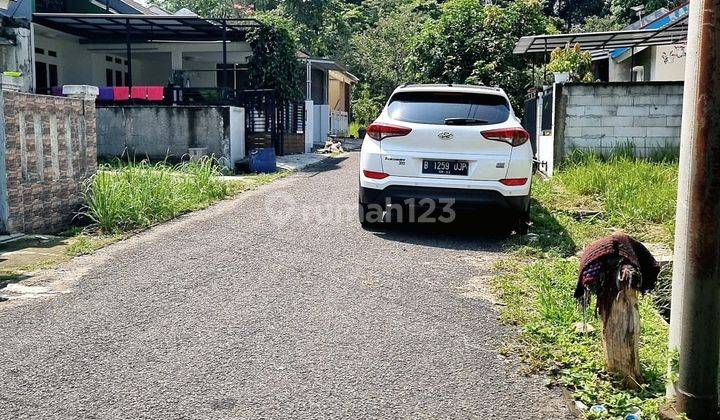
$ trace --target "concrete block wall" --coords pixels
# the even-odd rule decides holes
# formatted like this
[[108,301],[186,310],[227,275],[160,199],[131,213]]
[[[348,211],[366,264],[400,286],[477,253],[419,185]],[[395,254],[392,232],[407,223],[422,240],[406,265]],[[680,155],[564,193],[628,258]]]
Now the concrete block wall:
[[567,84],[561,87],[561,95],[556,102],[555,119],[555,131],[556,151],[566,155],[576,149],[599,152],[608,154],[619,147],[632,144],[637,156],[650,156],[654,150],[670,145],[675,146],[679,145],[682,108],[683,86],[682,82],[639,82],[628,83]]
[[102,106],[97,108],[98,142],[98,153],[100,157],[107,158],[119,157],[127,153],[159,160],[168,157],[178,159],[187,154],[189,148],[207,147],[209,154],[219,158],[230,159],[230,116],[229,107],[215,106]]
[[96,171],[96,130],[94,101],[5,91],[0,93],[0,117],[4,130],[0,130],[0,177],[4,176],[0,183],[0,229],[7,233],[54,233],[66,229],[81,207],[87,181]]

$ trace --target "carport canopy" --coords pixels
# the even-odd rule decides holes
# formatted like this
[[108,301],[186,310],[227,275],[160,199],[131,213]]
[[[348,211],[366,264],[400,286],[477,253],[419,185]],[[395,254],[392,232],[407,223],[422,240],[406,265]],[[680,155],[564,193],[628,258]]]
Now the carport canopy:
[[638,48],[659,45],[670,45],[686,41],[687,36],[687,15],[662,28],[585,33],[575,33],[548,35],[524,36],[516,43],[513,54],[547,53],[558,47],[562,48],[568,44],[572,45],[577,43],[582,50],[598,51],[609,51],[619,48]]
[[204,18],[195,16],[121,14],[84,14],[62,13],[33,13],[33,22],[66,33],[80,37],[80,43],[120,43],[130,42],[134,43],[147,42],[155,40],[176,41],[244,41],[248,30],[260,26],[260,22],[254,19],[232,19]]
[[93,14],[53,13],[33,13],[33,23],[44,26],[80,37],[80,44],[115,43],[122,43],[126,44],[127,69],[126,84],[132,87],[132,44],[159,41],[222,41],[222,63],[221,82],[228,80],[227,43],[234,41],[245,41],[248,30],[261,26],[260,22],[254,19],[229,19],[203,18],[193,15]]

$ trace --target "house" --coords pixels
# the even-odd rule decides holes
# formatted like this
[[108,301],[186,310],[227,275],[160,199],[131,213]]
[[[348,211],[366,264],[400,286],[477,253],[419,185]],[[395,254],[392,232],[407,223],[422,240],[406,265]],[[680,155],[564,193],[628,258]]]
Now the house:
[[[616,48],[603,56],[594,52],[594,63],[597,69],[607,65],[607,74],[596,73],[600,80],[612,82],[621,81],[682,81],[684,77],[685,57],[685,46],[684,37],[678,36],[677,42],[664,45],[651,45],[634,48],[630,47]],[[673,10],[662,8],[626,27],[622,31],[641,30],[661,30],[686,21],[690,6],[686,4]]]
[[687,37],[688,6],[684,5],[670,11],[662,9],[642,19],[638,23],[619,31],[541,35],[522,37],[515,45],[514,54],[535,54],[546,59],[553,49],[575,44],[592,54],[596,83],[556,83],[551,86],[544,86],[526,100],[523,124],[532,135],[531,141],[541,166],[550,175],[555,165],[574,150],[590,151],[608,155],[620,148],[631,148],[636,156],[649,156],[666,153],[679,145],[682,116],[684,65],[684,47]]
[[342,64],[336,61],[324,58],[311,57],[302,51],[299,56],[306,64],[306,100],[314,103],[312,113],[315,123],[312,135],[314,144],[323,144],[326,139],[327,134],[336,135],[347,135],[351,114],[350,103],[352,87],[359,79],[350,73]]
[[[41,0],[34,2],[23,0],[34,7],[12,3],[5,14],[16,14],[3,20],[3,33],[7,33],[5,46],[0,46],[1,70],[17,70],[23,74],[21,91],[60,95],[64,85],[89,85],[101,87],[98,105],[98,132],[102,133],[99,154],[108,149],[113,154],[124,147],[149,156],[149,145],[139,145],[138,137],[158,136],[152,155],[167,154],[178,156],[187,153],[189,148],[206,148],[208,153],[218,154],[232,160],[254,147],[275,147],[278,154],[306,152],[330,131],[330,114],[317,122],[306,117],[308,107],[329,107],[330,72],[347,73],[345,68],[329,59],[311,59],[300,54],[298,59],[306,62],[307,78],[321,89],[321,95],[309,94],[305,101],[288,102],[278,98],[275,92],[252,86],[248,77],[248,61],[254,53],[245,39],[248,31],[262,24],[254,19],[224,19],[202,18],[185,9],[172,15],[157,7],[146,7],[132,0],[77,0],[73,1]],[[223,131],[239,133],[237,128],[229,130],[230,120],[242,116],[244,120],[242,153],[230,153],[227,139],[208,144],[207,133],[218,131],[204,126],[203,118],[215,119]],[[185,139],[171,138],[155,133],[147,106],[162,114],[173,136],[188,132]],[[148,127],[136,126],[144,120],[132,114],[146,115]],[[227,107],[244,110],[241,115]],[[212,116],[208,117],[209,108],[214,109]],[[124,130],[131,121],[135,126]],[[328,130],[317,130],[318,125]]]
[[552,49],[578,44],[582,50],[589,51],[593,58],[593,68],[596,79],[602,82],[645,81],[682,81],[684,76],[685,48],[687,36],[687,22],[689,5],[685,4],[672,10],[660,9],[619,31],[524,36],[515,44],[514,54],[533,54],[543,57],[546,63]]

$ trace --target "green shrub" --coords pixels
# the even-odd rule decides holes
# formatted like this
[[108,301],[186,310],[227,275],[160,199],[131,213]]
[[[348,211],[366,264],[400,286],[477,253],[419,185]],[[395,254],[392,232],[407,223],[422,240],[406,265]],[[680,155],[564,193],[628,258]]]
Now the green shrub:
[[[578,258],[546,259],[526,265],[506,262],[502,274],[494,278],[494,284],[500,293],[505,304],[502,314],[504,320],[521,327],[519,341],[512,349],[521,355],[530,366],[531,370],[552,373],[557,383],[570,389],[574,397],[587,405],[604,404],[609,411],[610,418],[621,418],[632,407],[642,408],[644,418],[657,418],[657,408],[665,399],[665,385],[669,354],[667,349],[668,327],[656,311],[651,297],[641,298],[639,307],[642,325],[640,336],[640,365],[645,382],[638,391],[623,389],[615,379],[605,371],[600,322],[592,315],[593,309],[589,307],[585,316],[572,296],[577,278]],[[573,326],[585,319],[592,325],[596,332],[588,335],[577,332]]]
[[354,90],[352,105],[355,121],[361,125],[366,126],[373,122],[380,114],[384,105],[382,98],[372,95],[368,87],[363,84]]
[[349,124],[348,133],[348,135],[355,138],[359,138],[359,131],[361,127],[362,127],[360,123],[354,121]]
[[155,223],[173,218],[182,213],[203,207],[227,196],[229,192],[227,185],[218,177],[219,171],[213,158],[204,158],[194,162],[188,162],[173,166],[161,162],[153,165],[146,162],[134,163],[113,166],[104,164],[91,180],[85,194],[85,207],[82,214],[93,222],[104,232],[116,232],[149,226]]

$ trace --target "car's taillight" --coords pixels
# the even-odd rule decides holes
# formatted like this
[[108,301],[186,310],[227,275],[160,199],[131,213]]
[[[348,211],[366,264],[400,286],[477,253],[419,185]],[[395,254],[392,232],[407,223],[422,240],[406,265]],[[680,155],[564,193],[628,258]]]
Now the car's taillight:
[[498,181],[507,186],[521,186],[526,184],[528,179],[529,178],[510,178],[506,179],[502,179]]
[[373,171],[363,170],[363,174],[368,178],[375,179],[383,179],[389,176],[390,175],[386,173]]
[[368,136],[375,140],[380,141],[386,138],[393,137],[398,137],[407,135],[413,130],[406,127],[383,123],[372,123],[367,128],[366,132]]
[[505,142],[513,146],[518,146],[523,144],[529,140],[529,134],[523,128],[509,128],[505,129],[498,129],[483,131],[481,135],[490,140]]

